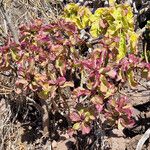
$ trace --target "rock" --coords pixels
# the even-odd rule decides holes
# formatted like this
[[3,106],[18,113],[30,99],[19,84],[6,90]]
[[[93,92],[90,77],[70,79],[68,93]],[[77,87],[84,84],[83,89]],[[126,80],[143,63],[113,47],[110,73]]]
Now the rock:
[[149,80],[146,84],[146,85],[150,90],[150,82]]
[[54,140],[53,139],[52,146],[54,148],[58,147],[57,146],[57,142]]
[[121,131],[117,129],[113,129],[112,133],[113,131],[113,135],[114,134],[119,137],[124,137],[124,133]]
[[111,137],[109,140],[111,149],[114,150],[125,150],[126,148],[126,139],[123,137],[119,138],[121,137],[118,138],[116,137]]

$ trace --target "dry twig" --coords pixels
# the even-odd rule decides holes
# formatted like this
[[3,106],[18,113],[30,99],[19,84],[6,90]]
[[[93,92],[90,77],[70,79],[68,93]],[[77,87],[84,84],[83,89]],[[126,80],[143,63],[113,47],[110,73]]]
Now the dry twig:
[[142,148],[145,142],[150,136],[150,127],[144,134],[140,140],[139,141],[137,145],[136,150],[142,150]]

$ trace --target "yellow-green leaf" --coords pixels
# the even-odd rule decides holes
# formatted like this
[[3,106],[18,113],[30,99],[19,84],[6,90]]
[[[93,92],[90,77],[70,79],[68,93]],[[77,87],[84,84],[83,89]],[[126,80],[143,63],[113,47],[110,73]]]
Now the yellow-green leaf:
[[117,0],[109,0],[109,5],[111,6],[115,5],[115,1]]
[[11,49],[11,54],[13,59],[16,61],[18,60],[17,54],[12,50]]
[[117,59],[118,61],[125,57],[126,55],[126,41],[125,36],[121,35],[120,40],[118,52]]
[[73,127],[74,130],[79,130],[80,128],[80,122],[79,124],[78,122],[74,124]]
[[131,32],[129,31],[128,33],[130,37],[130,49],[132,53],[135,53],[136,51],[136,47],[138,40],[138,36],[135,32]]
[[127,73],[128,81],[131,87],[133,87],[137,86],[137,83],[134,79],[134,72],[132,70],[128,70]]
[[44,100],[48,99],[49,97],[49,92],[45,91],[42,91],[38,93],[39,98],[43,99]]

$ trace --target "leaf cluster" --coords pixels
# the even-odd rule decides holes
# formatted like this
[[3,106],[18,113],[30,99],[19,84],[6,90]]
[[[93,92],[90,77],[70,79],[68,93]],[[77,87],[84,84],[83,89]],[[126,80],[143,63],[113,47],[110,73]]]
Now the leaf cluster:
[[[101,115],[105,116],[105,120],[113,127],[117,127],[120,129],[133,125],[134,121],[132,117],[132,107],[128,105],[127,98],[122,96],[116,97],[117,93],[119,90],[119,83],[122,87],[126,82],[132,87],[136,86],[137,84],[134,74],[134,71],[140,71],[143,77],[150,79],[150,64],[144,62],[136,54],[136,44],[137,36],[134,31],[133,22],[133,15],[129,6],[125,5],[117,5],[107,8],[100,8],[96,10],[94,14],[86,7],[71,3],[65,7],[63,19],[47,24],[46,24],[41,20],[37,20],[29,25],[22,25],[19,30],[19,44],[15,43],[11,37],[9,37],[4,46],[0,46],[0,67],[1,71],[6,71],[11,70],[15,73],[16,79],[14,91],[18,94],[29,93],[35,93],[41,99],[47,101],[48,98],[54,107],[58,112],[60,106],[60,102],[63,98],[63,102],[61,108],[69,116],[72,123],[72,128],[74,132],[78,131],[82,131],[83,135],[89,133],[93,125],[93,121],[98,121]],[[81,37],[81,29],[85,28],[90,27],[89,33],[93,37],[105,36],[101,39],[98,39],[98,42],[92,46],[86,40]],[[69,96],[67,99],[62,92],[67,88],[69,92]],[[87,55],[84,55],[82,48],[86,47]],[[75,104],[74,106],[70,105],[70,101]],[[90,47],[91,52],[87,51]]]

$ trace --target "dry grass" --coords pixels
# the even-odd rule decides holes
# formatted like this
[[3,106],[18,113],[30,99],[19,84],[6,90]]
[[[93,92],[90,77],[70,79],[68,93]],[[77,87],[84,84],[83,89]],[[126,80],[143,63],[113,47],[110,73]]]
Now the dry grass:
[[[51,150],[51,145],[50,141],[48,141],[45,143],[43,143],[43,137],[41,137],[32,143],[27,143],[27,142],[22,140],[22,138],[24,134],[25,129],[21,126],[24,125],[20,123],[15,120],[16,117],[13,118],[13,120],[10,119],[12,114],[11,111],[10,106],[8,105],[6,105],[6,103],[5,99],[2,98],[0,102],[0,137],[0,150],[34,150],[36,149]],[[35,134],[33,133],[31,132],[31,134]],[[17,114],[16,115],[17,117]]]
[[5,99],[1,99],[0,106],[0,111],[1,109],[0,116],[0,121],[1,119],[0,126],[0,137],[1,137],[0,141],[1,145],[0,143],[0,149],[3,150],[5,149],[12,150],[16,149],[19,145],[20,141],[20,137],[19,132],[20,134],[20,129],[18,125],[13,124],[13,122],[14,121],[10,122],[11,112],[9,104],[7,107]]
[[36,19],[42,18],[43,21],[48,23],[49,22],[53,20],[57,20],[59,14],[61,14],[61,11],[63,7],[63,5],[61,2],[52,0],[10,0],[0,0],[0,45],[2,40],[2,43],[4,39],[11,33],[16,41],[18,40],[18,26],[21,24],[29,23]]
[[[60,14],[63,7],[61,2],[57,2],[53,0],[21,0],[0,0],[0,46],[4,41],[7,36],[11,33],[17,40],[19,32],[18,34],[18,25],[32,22],[33,20],[41,18],[44,22],[50,22],[57,19],[59,14]],[[17,122],[16,121],[17,113],[16,116],[15,116],[12,121],[11,118],[12,114],[10,106],[8,103],[11,101],[11,96],[5,96],[5,94],[0,92],[0,97],[1,95],[0,102],[0,150],[29,150],[42,149],[46,150],[47,149],[51,150],[51,145],[48,140],[48,142],[43,144],[43,138],[42,136],[39,140],[38,138],[34,143],[27,144],[29,143],[22,141],[22,137],[24,133],[24,128],[23,128],[21,123]],[[7,79],[7,84],[6,83],[3,79],[0,79],[2,81],[6,84],[5,85],[9,85],[10,86],[9,82]],[[0,86],[4,84],[0,82]],[[2,90],[1,86],[0,87],[0,91]],[[11,86],[13,89],[13,84]]]

